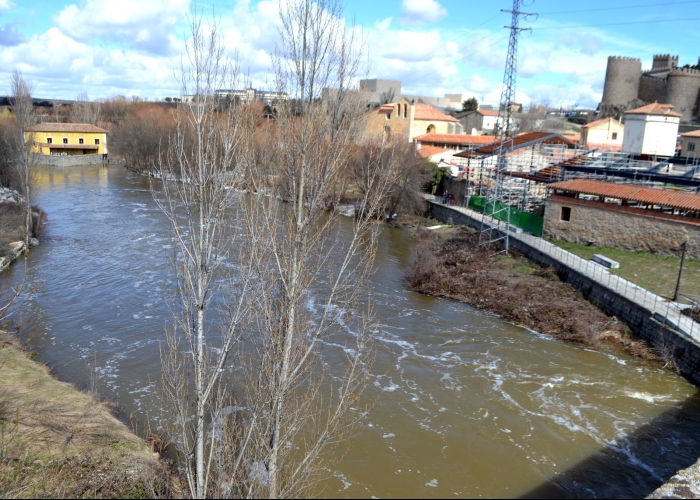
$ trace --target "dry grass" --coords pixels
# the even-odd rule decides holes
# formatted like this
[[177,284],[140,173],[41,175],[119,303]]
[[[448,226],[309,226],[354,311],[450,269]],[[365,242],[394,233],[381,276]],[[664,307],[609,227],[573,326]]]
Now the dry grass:
[[33,361],[17,347],[10,337],[3,335],[0,339],[0,477],[0,496],[4,497],[109,498],[125,497],[134,498],[148,498],[172,495],[170,475],[166,466],[155,458],[151,449],[113,416],[105,405],[69,385],[52,378],[47,368]]
[[539,332],[552,335],[563,340],[597,346],[604,342],[616,345],[635,355],[648,359],[659,359],[644,343],[632,339],[629,328],[614,318],[609,317],[589,302],[570,285],[561,281],[552,269],[540,267],[513,250],[510,256],[501,255],[492,257],[483,249],[477,248],[478,235],[468,228],[441,234],[423,234],[407,273],[407,284],[413,290],[431,295],[445,297],[468,303],[477,308],[491,311],[514,323],[522,325]]

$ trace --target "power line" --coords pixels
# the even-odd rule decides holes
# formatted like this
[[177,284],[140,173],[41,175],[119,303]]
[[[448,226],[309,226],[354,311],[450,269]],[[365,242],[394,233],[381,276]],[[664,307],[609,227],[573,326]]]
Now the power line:
[[[453,60],[448,60],[448,64],[466,60],[466,59],[483,50],[498,44],[508,39],[511,36],[510,35],[500,38],[494,42],[486,46],[476,50],[464,56],[459,57]],[[428,73],[412,79],[405,82],[403,80],[401,81],[402,87],[404,83],[412,83],[422,79],[436,73],[440,70],[434,69]],[[423,71],[426,68],[419,70],[416,73]],[[477,40],[477,42],[484,40],[484,38],[480,39],[482,40]]]
[[[452,62],[454,62],[463,60],[480,51],[486,48],[490,47],[509,38],[507,37],[500,39],[493,43],[479,49],[469,54],[459,57]],[[460,51],[477,44],[485,40],[498,33],[502,32],[502,28],[498,30],[493,32],[488,35],[469,44],[459,48]],[[435,73],[440,70],[433,70],[423,75],[407,80],[406,79],[406,83],[411,83],[418,80]],[[415,75],[424,71],[425,69],[425,68],[418,70],[411,73],[407,73],[405,76]]]
[[[465,36],[481,27],[500,16],[501,14],[499,11],[499,13],[478,25],[453,39],[447,39],[443,45],[449,42],[453,42],[464,37]],[[442,46],[436,49],[421,56],[423,58],[430,56],[442,50]],[[409,72],[404,75],[398,79],[402,80],[407,76],[409,76],[413,73]],[[487,38],[497,32],[493,32],[493,33],[484,38]],[[463,49],[464,47],[460,48]]]
[[647,4],[625,6],[590,9],[574,10],[565,11],[543,12],[540,14],[545,15],[553,15],[577,13],[592,12],[616,10],[637,9],[639,8],[652,7],[686,4],[693,4],[700,3],[700,0],[688,0],[686,1],[670,2]]
[[637,21],[616,23],[594,24],[571,26],[543,27],[538,27],[537,31],[546,30],[566,29],[581,28],[601,27],[612,26],[628,25],[651,24],[655,24],[673,22],[679,22],[700,21],[700,18],[684,18],[680,19],[657,20],[649,21]]

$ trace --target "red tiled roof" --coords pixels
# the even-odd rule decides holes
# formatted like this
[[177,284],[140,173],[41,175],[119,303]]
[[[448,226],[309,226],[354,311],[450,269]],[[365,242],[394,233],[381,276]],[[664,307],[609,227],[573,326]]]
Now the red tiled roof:
[[615,152],[622,152],[622,144],[592,143],[588,143],[585,148],[591,150],[596,149],[600,151]]
[[91,124],[67,123],[56,123],[48,122],[46,123],[41,123],[29,128],[28,131],[41,132],[72,132],[95,133],[105,133],[109,132],[106,130]]
[[447,148],[443,148],[432,146],[422,146],[417,152],[421,157],[426,158],[443,152],[454,151]]
[[421,103],[417,103],[413,105],[415,109],[414,115],[414,119],[417,120],[444,121],[455,122],[459,121],[457,119],[451,116],[445,114],[441,112],[432,106],[427,104]]
[[[505,145],[506,149],[516,149],[520,146],[533,141],[557,144],[563,144],[569,146],[574,146],[575,144],[572,140],[560,135],[547,132],[526,132],[518,135],[506,141]],[[460,157],[484,156],[491,155],[497,152],[499,148],[499,142],[497,141],[489,145],[477,149],[472,152],[466,151],[454,155]]]
[[602,118],[588,123],[582,126],[581,128],[590,128],[609,121],[613,122],[621,127],[623,127],[623,125],[617,120],[613,118]]
[[700,130],[697,130],[693,131],[681,134],[681,137],[687,137],[696,138],[700,138]]
[[686,210],[700,211],[700,194],[672,190],[643,187],[627,184],[616,183],[583,179],[572,179],[566,181],[550,184],[549,188],[575,193],[615,198],[653,205],[661,205]]
[[651,104],[647,105],[631,110],[626,111],[625,114],[635,114],[658,115],[680,117],[683,115],[672,111],[674,106],[670,104],[661,104],[656,102]]
[[420,142],[427,142],[460,145],[458,144],[475,145],[483,145],[490,144],[496,140],[496,138],[492,136],[479,136],[463,134],[446,134],[428,133],[430,134],[425,134],[415,137],[414,140]]
[[477,113],[486,116],[498,116],[499,112],[495,110],[477,110]]
[[392,104],[385,104],[380,106],[379,107],[379,111],[393,111],[394,109],[394,105]]

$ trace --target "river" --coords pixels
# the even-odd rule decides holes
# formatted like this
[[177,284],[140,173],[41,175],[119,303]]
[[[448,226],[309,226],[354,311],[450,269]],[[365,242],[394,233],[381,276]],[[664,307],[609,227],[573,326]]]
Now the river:
[[[503,321],[495,316],[452,301],[419,295],[405,289],[401,278],[413,244],[407,230],[384,228],[372,288],[380,325],[373,381],[366,396],[377,401],[359,433],[348,442],[348,450],[324,488],[328,497],[435,497],[604,496],[625,497],[646,495],[677,470],[694,462],[700,454],[700,399],[696,388],[677,376],[611,348],[597,351],[555,340]],[[13,280],[26,279],[21,318],[23,336],[60,378],[85,387],[93,362],[97,367],[99,393],[142,421],[158,413],[151,382],[159,378],[158,346],[168,314],[163,295],[170,281],[168,224],[152,199],[147,180],[114,165],[59,168],[40,167],[36,173],[35,200],[49,215],[49,239],[31,251],[27,259],[13,263]]]

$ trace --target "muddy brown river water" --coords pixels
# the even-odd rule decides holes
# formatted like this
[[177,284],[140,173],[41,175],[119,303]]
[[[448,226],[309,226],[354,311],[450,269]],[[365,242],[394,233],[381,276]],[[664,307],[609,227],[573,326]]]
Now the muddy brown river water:
[[[700,457],[700,398],[695,387],[671,373],[612,349],[599,351],[563,343],[503,321],[497,317],[456,302],[421,295],[405,290],[401,280],[413,243],[407,230],[384,228],[372,287],[380,326],[372,384],[366,397],[378,400],[359,433],[349,441],[348,451],[325,485],[324,495],[331,497],[544,497],[642,497],[675,472]],[[27,279],[21,316],[24,336],[61,378],[85,386],[90,364],[97,362],[100,394],[142,419],[150,418],[156,425],[160,417],[150,381],[158,379],[158,345],[167,315],[163,294],[171,278],[167,260],[170,246],[167,222],[152,200],[147,180],[116,166],[38,168],[35,200],[50,216],[50,238],[13,266],[13,280]],[[341,350],[330,344],[323,352],[329,367]]]

